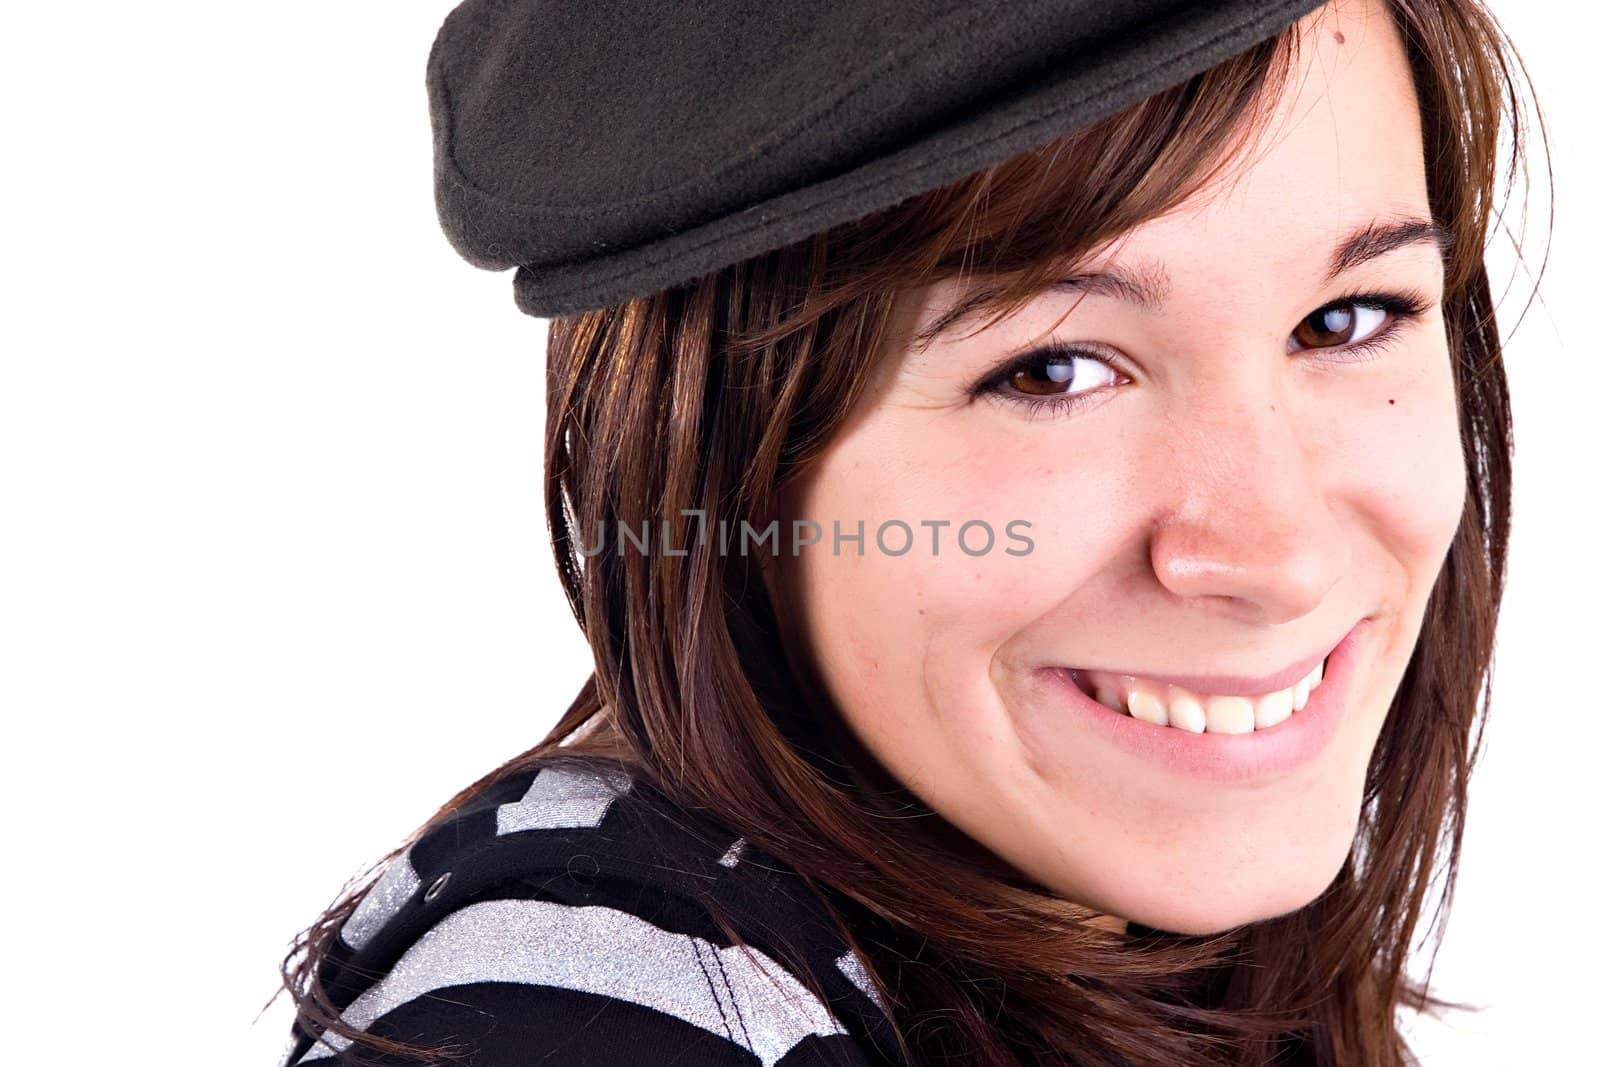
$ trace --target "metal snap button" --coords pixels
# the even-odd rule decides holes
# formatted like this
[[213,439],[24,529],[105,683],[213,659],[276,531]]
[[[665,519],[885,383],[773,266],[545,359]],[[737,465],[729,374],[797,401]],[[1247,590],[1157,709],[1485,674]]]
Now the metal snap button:
[[425,903],[433,901],[443,889],[448,882],[451,876],[451,872],[445,872],[434,881],[427,890],[424,896]]

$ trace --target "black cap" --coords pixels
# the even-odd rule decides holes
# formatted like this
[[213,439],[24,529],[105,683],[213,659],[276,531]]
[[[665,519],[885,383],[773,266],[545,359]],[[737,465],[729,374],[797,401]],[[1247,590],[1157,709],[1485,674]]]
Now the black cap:
[[742,0],[677,3],[664,0],[465,0],[448,15],[430,51],[427,79],[434,140],[436,204],[451,244],[473,265],[498,270],[514,267],[516,304],[531,316],[564,316],[656,292],[807,237],[947,184],[1118,112],[1265,40],[1320,4],[1321,0]]

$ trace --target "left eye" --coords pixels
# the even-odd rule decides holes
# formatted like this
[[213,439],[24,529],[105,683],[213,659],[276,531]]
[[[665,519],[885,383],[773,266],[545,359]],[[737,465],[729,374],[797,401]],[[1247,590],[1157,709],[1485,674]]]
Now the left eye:
[[1300,348],[1319,348],[1358,344],[1370,337],[1375,330],[1381,328],[1389,310],[1383,306],[1346,300],[1325,306],[1305,317],[1295,328],[1291,336]]

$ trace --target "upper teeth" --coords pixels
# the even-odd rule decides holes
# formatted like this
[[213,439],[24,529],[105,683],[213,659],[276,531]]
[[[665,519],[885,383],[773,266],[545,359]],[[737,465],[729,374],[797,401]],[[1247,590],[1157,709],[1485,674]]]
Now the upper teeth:
[[1136,676],[1084,671],[1085,686],[1101,704],[1155,725],[1172,726],[1196,733],[1204,732],[1238,734],[1277,725],[1305,707],[1311,691],[1317,688],[1323,677],[1324,663],[1319,662],[1310,673],[1293,686],[1256,697],[1198,694],[1181,687],[1145,680]]

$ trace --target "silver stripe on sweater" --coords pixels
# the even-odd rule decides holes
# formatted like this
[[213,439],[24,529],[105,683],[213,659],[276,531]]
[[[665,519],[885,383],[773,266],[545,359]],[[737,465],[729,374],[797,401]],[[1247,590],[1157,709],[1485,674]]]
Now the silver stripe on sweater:
[[497,836],[533,829],[591,828],[599,825],[613,802],[631,789],[633,783],[630,776],[610,768],[582,771],[561,767],[546,767],[539,771],[520,801],[500,805],[497,810]]
[[718,861],[720,865],[731,868],[738,864],[747,844],[745,838],[740,837],[729,847]]
[[889,1015],[881,993],[872,981],[859,957],[852,951],[847,951],[835,961],[835,966],[864,994],[869,997],[882,1013]]
[[358,950],[364,947],[384,924],[390,920],[420,887],[420,879],[411,862],[409,847],[394,859],[357,905],[341,927],[340,936],[351,947]]
[[[586,992],[627,1001],[663,1012],[737,1043],[770,1067],[808,1036],[847,1033],[828,1007],[777,962],[751,945],[720,948],[707,940],[667,931],[631,913],[596,905],[568,905],[549,901],[504,899],[475,903],[446,916],[420,937],[385,977],[355,999],[343,1013],[343,1019],[360,1030],[413,999],[452,986],[481,982],[519,983]],[[329,1058],[352,1042],[332,1033],[306,1051],[297,1064]]]

